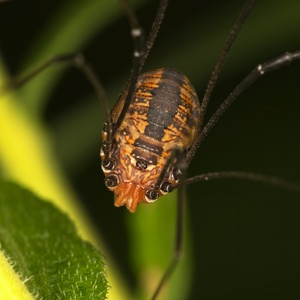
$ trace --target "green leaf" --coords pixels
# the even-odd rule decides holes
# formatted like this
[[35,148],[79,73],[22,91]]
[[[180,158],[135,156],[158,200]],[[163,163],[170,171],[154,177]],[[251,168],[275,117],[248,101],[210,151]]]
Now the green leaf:
[[[43,201],[29,191],[24,189],[13,183],[0,181],[0,236],[1,248],[16,272],[34,298],[45,299],[106,299],[107,289],[107,283],[103,259],[100,253],[89,243],[79,237],[73,224],[67,216],[59,211],[49,202]],[[9,278],[1,278],[2,283],[11,279]]]

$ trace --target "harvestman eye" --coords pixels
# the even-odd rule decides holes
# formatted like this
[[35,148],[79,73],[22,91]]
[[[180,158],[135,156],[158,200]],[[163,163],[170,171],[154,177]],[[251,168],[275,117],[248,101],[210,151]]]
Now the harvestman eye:
[[140,160],[136,162],[136,166],[140,169],[145,169],[143,170],[147,169],[148,165],[146,162]]

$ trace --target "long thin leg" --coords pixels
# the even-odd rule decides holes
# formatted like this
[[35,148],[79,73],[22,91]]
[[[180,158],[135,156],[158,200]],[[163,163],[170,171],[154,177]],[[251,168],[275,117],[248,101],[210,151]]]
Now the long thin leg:
[[207,107],[218,78],[223,66],[232,46],[240,31],[255,3],[255,0],[249,0],[244,7],[238,18],[234,24],[232,29],[223,49],[222,50],[210,78],[208,83],[206,89],[202,102],[201,107],[201,116],[203,121],[206,111]]
[[277,177],[259,174],[249,172],[231,171],[226,171],[222,172],[212,172],[198,175],[187,179],[180,182],[179,186],[184,186],[201,181],[204,181],[220,179],[234,179],[251,181],[283,188],[284,189],[300,194],[300,185],[297,183],[291,182]]
[[127,100],[124,105],[116,124],[112,125],[110,118],[110,111],[105,91],[102,84],[91,67],[86,61],[82,54],[74,54],[58,55],[41,65],[33,71],[18,79],[13,81],[4,87],[0,91],[2,93],[21,86],[40,73],[52,65],[63,63],[71,63],[83,72],[94,88],[98,97],[104,108],[106,123],[106,128],[107,136],[104,147],[105,158],[104,161],[108,161],[108,154],[110,150],[115,129],[119,127],[129,107],[131,98],[134,92],[138,76],[154,43],[164,16],[168,4],[168,0],[161,0],[150,32],[146,42],[144,40],[144,33],[142,28],[139,24],[133,9],[128,0],[121,0],[122,3],[129,20],[131,28],[131,33],[134,43],[133,62],[132,73],[129,79]]
[[122,4],[127,15],[130,23],[131,28],[131,32],[134,43],[134,53],[133,57],[138,59],[139,67],[138,72],[139,74],[152,48],[158,33],[166,11],[168,4],[168,0],[161,0],[158,7],[151,29],[146,41],[144,41],[144,33],[139,33],[139,31],[143,31],[142,27],[139,24],[137,16],[135,14],[133,9],[128,0],[122,0]]
[[182,253],[183,237],[183,226],[184,206],[185,192],[185,188],[186,187],[182,186],[178,188],[177,209],[176,219],[175,238],[175,244],[173,257],[168,267],[160,280],[158,285],[152,297],[151,296],[151,300],[155,300],[159,294],[162,288],[166,283],[169,278],[170,278],[176,267],[180,259]]
[[161,0],[157,11],[154,20],[151,30],[145,43],[144,34],[143,28],[139,24],[138,19],[133,9],[128,0],[122,0],[122,3],[129,20],[131,28],[131,33],[134,44],[133,59],[133,65],[129,82],[126,88],[128,90],[127,97],[121,112],[117,121],[114,128],[118,128],[122,122],[124,118],[129,106],[134,92],[138,77],[147,58],[153,45],[164,17],[165,12],[168,4],[168,0]]
[[[255,3],[255,0],[248,0],[242,11],[235,22],[228,38],[223,49],[222,50],[208,82],[204,95],[201,105],[201,118],[200,116],[201,122],[200,127],[202,128],[203,121],[204,121],[207,108],[209,102],[212,94],[226,59],[229,53],[231,48],[248,16]],[[197,141],[196,141],[191,149],[187,154],[186,159],[188,163],[190,162],[198,148],[200,136],[199,136]]]
[[[276,58],[264,63],[259,65],[254,69],[241,81],[220,106],[207,123],[201,132],[198,138],[196,143],[198,148],[203,141],[206,137],[209,132],[215,125],[219,119],[223,114],[239,96],[245,90],[257,80],[262,77],[265,73],[274,71],[283,67],[287,66],[292,62],[300,59],[300,50],[291,53],[287,52],[288,53],[283,54]],[[189,161],[192,157],[187,159]]]
[[[58,55],[49,60],[27,74],[10,82],[8,85],[4,86],[3,91],[4,92],[17,88],[29,81],[34,77],[42,72],[51,66],[60,64],[65,63],[71,63],[75,67],[81,71],[92,85],[100,102],[103,106],[105,115],[107,132],[107,141],[112,141],[112,125],[110,119],[110,111],[108,102],[105,90],[100,80],[96,74],[83,55],[79,53],[75,54],[70,54]],[[109,151],[105,151],[106,156]],[[108,156],[104,159],[108,160]]]
[[139,73],[140,75],[142,57],[144,56],[145,41],[145,36],[143,28],[139,24],[138,19],[133,8],[128,0],[122,0],[121,2],[126,13],[130,24],[131,30],[131,34],[134,46],[133,52],[133,56],[131,74],[126,89],[128,90],[127,97],[121,112],[116,123],[114,127],[113,135],[122,122],[129,107],[133,93],[134,93],[137,80]]
[[[177,203],[176,223],[175,230],[175,243],[173,257],[170,263],[165,272],[160,280],[154,293],[151,299],[153,300],[157,298],[162,288],[166,283],[171,276],[175,269],[180,259],[182,253],[183,237],[183,227],[184,223],[183,222],[184,210],[185,190],[185,186],[181,186],[178,188]],[[175,166],[182,172],[182,180],[184,180],[186,172],[187,166],[184,159],[181,150],[175,147],[172,152],[165,165],[158,179],[155,187],[158,189],[163,179],[165,174],[169,168],[172,163],[176,160]]]

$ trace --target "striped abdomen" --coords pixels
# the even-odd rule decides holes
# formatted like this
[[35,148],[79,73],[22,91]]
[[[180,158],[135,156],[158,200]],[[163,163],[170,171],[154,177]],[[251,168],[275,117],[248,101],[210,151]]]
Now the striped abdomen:
[[[126,204],[130,211],[134,211],[139,202],[150,202],[145,195],[145,191],[156,184],[157,179],[172,150],[176,147],[184,154],[194,143],[198,133],[200,124],[200,105],[195,91],[188,79],[181,73],[173,69],[163,68],[141,74],[138,79],[137,87],[123,121],[117,130],[114,139],[115,149],[112,155],[116,162],[116,166],[112,172],[118,176],[119,180],[118,185],[113,188],[116,195],[115,205],[119,206]],[[123,104],[126,94],[126,92],[115,106],[112,112],[113,121],[115,122]],[[170,183],[175,184],[174,180],[168,173],[164,175]]]

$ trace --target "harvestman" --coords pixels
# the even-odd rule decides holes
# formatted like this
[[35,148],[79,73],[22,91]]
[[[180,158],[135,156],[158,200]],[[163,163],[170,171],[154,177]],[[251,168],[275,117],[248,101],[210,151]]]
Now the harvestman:
[[[238,97],[241,93],[264,74],[281,68],[300,58],[300,51],[282,54],[276,58],[259,65],[255,68],[240,82],[223,102],[209,120],[205,122],[206,112],[209,101],[226,58],[242,26],[254,5],[255,0],[248,0],[232,29],[229,37],[221,53],[209,80],[206,90],[200,105],[200,118],[198,135],[194,139],[188,150],[180,147],[174,148],[165,159],[165,163],[157,177],[156,181],[149,190],[142,191],[144,201],[138,200],[133,210],[139,202],[155,202],[160,195],[178,188],[177,218],[174,257],[166,270],[151,299],[156,299],[166,281],[174,270],[182,252],[182,240],[184,187],[188,184],[210,179],[233,178],[243,179],[276,185],[288,189],[300,192],[300,186],[281,179],[247,172],[216,172],[198,175],[191,178],[186,178],[185,172],[195,153],[207,135],[222,115]],[[51,65],[65,62],[69,62],[82,71],[91,83],[103,105],[106,121],[104,128],[104,141],[101,152],[102,166],[104,172],[108,173],[115,168],[115,162],[111,158],[111,154],[117,146],[113,144],[117,130],[123,124],[128,110],[134,98],[141,71],[153,45],[160,27],[168,4],[168,0],[161,0],[149,35],[144,42],[144,33],[128,0],[121,0],[130,22],[132,38],[134,42],[133,65],[130,78],[125,88],[125,93],[116,118],[113,120],[102,84],[90,66],[81,54],[58,55],[24,77],[12,83],[9,88],[20,86]],[[121,179],[106,175],[106,185],[112,190]],[[119,205],[131,205],[132,199],[127,199]],[[174,180],[166,183],[166,178],[169,172]],[[138,165],[141,170],[144,166],[140,160]]]

